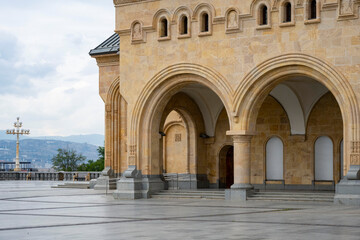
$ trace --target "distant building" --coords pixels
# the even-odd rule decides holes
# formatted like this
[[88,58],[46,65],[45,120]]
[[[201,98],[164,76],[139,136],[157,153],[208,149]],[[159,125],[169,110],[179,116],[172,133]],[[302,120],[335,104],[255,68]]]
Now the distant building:
[[115,196],[119,198],[145,198],[165,187],[162,177],[163,173],[177,173],[192,182],[191,186],[197,188],[232,188],[228,191],[227,198],[245,200],[252,188],[301,189],[337,189],[336,202],[351,203],[360,203],[360,105],[360,37],[359,0],[245,0],[223,1],[216,0],[202,1],[162,0],[113,0],[116,7],[115,34],[89,53],[97,61],[100,76],[99,93],[105,103],[106,120],[105,164],[124,177],[119,182]]

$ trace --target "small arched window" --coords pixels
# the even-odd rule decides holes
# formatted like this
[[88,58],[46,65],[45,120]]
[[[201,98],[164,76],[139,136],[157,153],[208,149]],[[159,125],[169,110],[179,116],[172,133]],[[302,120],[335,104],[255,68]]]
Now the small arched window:
[[315,0],[310,0],[309,15],[309,17],[310,21],[312,19],[316,19],[317,17],[317,1]]
[[184,15],[184,16],[181,17],[180,22],[180,33],[181,35],[185,35],[188,34],[188,17]]
[[203,13],[201,16],[201,32],[209,32],[209,14],[207,13]]
[[291,22],[292,16],[291,17],[292,7],[290,2],[288,2],[284,4],[284,22]]
[[160,24],[160,37],[168,37],[168,20],[166,18],[162,18],[164,19],[161,19]]
[[260,18],[259,25],[268,25],[268,9],[266,5],[261,5],[259,11],[260,9],[260,16],[259,16]]

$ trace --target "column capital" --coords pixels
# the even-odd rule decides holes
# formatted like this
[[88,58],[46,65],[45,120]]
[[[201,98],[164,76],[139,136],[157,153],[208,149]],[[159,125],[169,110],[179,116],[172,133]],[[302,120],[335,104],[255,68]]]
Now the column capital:
[[226,131],[226,135],[237,136],[237,135],[244,136],[252,136],[256,135],[256,132],[253,132],[245,130],[228,130],[230,131]]

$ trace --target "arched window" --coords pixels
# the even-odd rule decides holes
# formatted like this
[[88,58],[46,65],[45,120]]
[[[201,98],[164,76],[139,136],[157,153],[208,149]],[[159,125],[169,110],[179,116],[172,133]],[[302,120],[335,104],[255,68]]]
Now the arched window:
[[168,20],[166,18],[162,18],[164,19],[161,19],[160,24],[160,37],[168,37]]
[[310,0],[309,15],[309,19],[316,19],[317,17],[317,1],[315,0]]
[[260,16],[259,16],[260,18],[259,25],[268,25],[268,9],[266,5],[261,5],[259,11],[260,9]]
[[181,17],[180,22],[180,33],[181,35],[185,35],[188,34],[188,17],[184,15],[184,16]]
[[284,22],[291,22],[292,18],[291,13],[292,11],[292,7],[290,2],[286,2],[284,5]]
[[273,138],[269,139],[266,145],[266,179],[269,180],[283,180],[283,143],[280,138],[276,137],[271,137]]
[[201,32],[208,32],[209,30],[209,14],[207,13],[203,13],[201,16]]
[[332,141],[329,137],[325,136],[321,136],[316,140],[315,145],[315,180],[332,181],[333,179],[333,145]]

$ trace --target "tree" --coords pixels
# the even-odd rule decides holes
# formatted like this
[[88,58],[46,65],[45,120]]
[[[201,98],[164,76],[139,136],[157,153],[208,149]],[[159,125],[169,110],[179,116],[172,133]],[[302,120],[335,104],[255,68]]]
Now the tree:
[[104,168],[104,147],[99,146],[97,150],[98,152],[98,159],[94,162],[93,160],[89,160],[88,163],[84,163],[79,166],[78,170],[81,171],[102,171]]
[[62,149],[57,149],[58,153],[52,159],[53,168],[58,171],[76,171],[81,163],[82,162],[86,160],[86,157],[81,154],[77,154],[75,150],[71,149],[72,150]]

